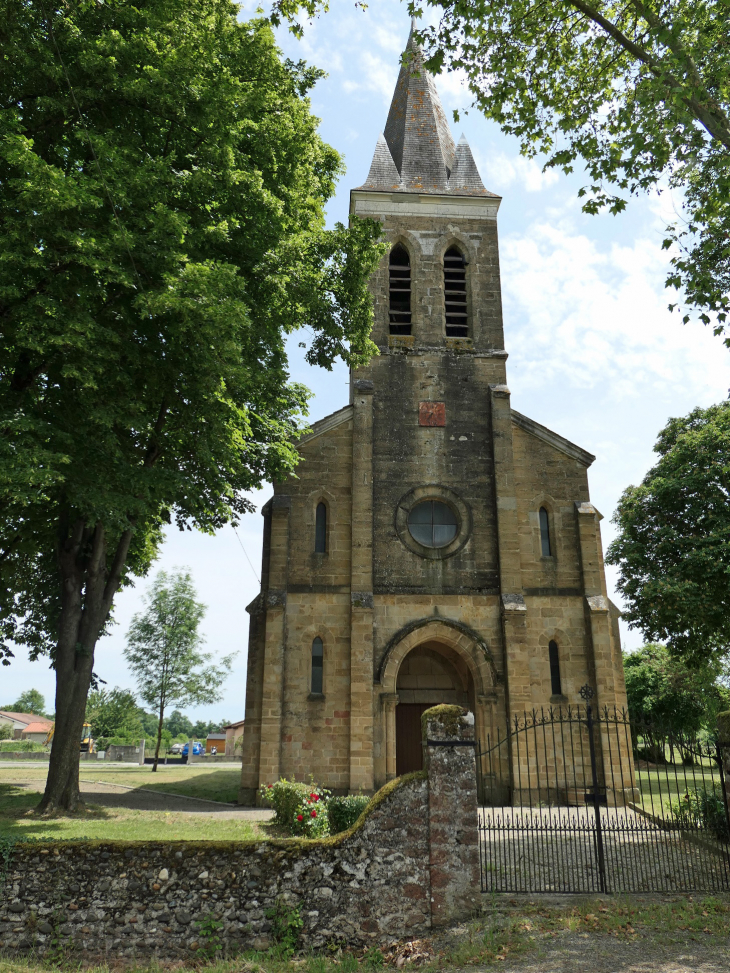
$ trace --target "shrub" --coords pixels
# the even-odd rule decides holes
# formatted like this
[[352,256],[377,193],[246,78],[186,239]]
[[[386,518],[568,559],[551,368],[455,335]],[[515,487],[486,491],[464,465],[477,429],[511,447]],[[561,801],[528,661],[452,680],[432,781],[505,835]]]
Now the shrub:
[[310,775],[310,781],[306,783],[282,778],[273,784],[263,785],[260,789],[260,795],[263,801],[269,804],[275,811],[275,823],[287,829],[291,834],[309,837],[320,837],[328,833],[328,816],[327,809],[330,792],[316,784]]
[[685,793],[678,802],[670,804],[670,809],[680,828],[692,828],[701,827],[711,832],[719,841],[726,842],[730,841],[730,832],[723,798],[715,789],[709,790],[703,788],[702,790],[694,789]]
[[8,740],[0,743],[0,751],[5,752],[33,752],[44,751],[46,748],[42,743],[28,740]]
[[327,804],[330,834],[335,834],[347,830],[356,822],[368,804],[370,799],[362,795],[354,795],[345,797],[331,797]]

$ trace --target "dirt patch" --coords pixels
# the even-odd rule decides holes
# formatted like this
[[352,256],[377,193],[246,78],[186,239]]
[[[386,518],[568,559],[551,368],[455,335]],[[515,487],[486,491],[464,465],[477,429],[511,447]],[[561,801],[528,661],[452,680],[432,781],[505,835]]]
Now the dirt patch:
[[[80,789],[85,802],[105,807],[144,811],[172,812],[186,814],[201,818],[210,817],[254,821],[269,821],[273,816],[273,811],[267,809],[247,808],[189,797],[139,788],[130,788],[123,785],[102,782],[80,781]],[[32,781],[30,782],[18,782],[13,785],[29,792],[42,793],[45,787],[45,781]]]
[[[507,955],[506,959],[498,964],[501,973],[726,973],[730,967],[730,941],[728,937],[705,936],[705,942],[679,936],[676,932],[655,933],[652,938],[640,937],[633,941],[621,941],[607,934],[562,933],[550,942],[541,944],[523,956],[512,959]],[[480,969],[495,969],[494,965]]]

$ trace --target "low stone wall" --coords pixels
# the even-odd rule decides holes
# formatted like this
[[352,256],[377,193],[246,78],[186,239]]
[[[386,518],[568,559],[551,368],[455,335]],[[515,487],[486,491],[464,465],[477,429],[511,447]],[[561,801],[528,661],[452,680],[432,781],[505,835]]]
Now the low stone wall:
[[290,840],[223,844],[162,842],[135,844],[67,843],[59,845],[18,845],[12,850],[0,912],[0,948],[17,954],[33,950],[43,956],[53,940],[67,943],[73,956],[81,958],[189,958],[205,946],[205,919],[211,916],[221,924],[214,936],[226,951],[269,946],[274,914],[298,910],[302,920],[300,946],[315,949],[335,943],[363,946],[396,938],[419,936],[430,928],[465,916],[479,907],[477,821],[473,746],[449,747],[448,740],[473,740],[473,717],[457,707],[439,707],[426,723],[428,770],[393,781],[377,794],[351,832],[320,841]]
[[[29,760],[48,763],[50,759],[50,750],[48,751],[32,751],[26,752],[12,751],[6,752],[0,751],[0,761],[4,760],[23,761]],[[103,754],[91,753],[80,753],[79,757],[82,762],[90,760],[95,761],[103,758]]]
[[111,744],[107,746],[104,759],[107,761],[143,764],[145,756],[145,750],[144,741],[140,741],[139,745],[123,745]]
[[50,751],[0,751],[0,761],[14,761],[25,760],[45,762],[48,763],[50,758]]

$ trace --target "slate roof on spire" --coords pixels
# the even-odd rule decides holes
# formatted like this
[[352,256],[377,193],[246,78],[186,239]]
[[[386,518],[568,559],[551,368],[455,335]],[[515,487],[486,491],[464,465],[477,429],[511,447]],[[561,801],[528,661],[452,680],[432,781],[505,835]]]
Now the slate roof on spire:
[[456,147],[438,94],[433,76],[424,69],[422,52],[414,38],[415,21],[412,21],[406,52],[407,56],[401,66],[384,132],[379,138],[366,183],[360,189],[369,190],[498,197],[484,188],[470,149],[464,136]]

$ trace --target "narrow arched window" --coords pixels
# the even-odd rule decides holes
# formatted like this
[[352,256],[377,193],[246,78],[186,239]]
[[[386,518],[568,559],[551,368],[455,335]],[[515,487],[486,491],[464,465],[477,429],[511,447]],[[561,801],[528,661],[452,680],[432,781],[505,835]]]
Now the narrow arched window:
[[552,696],[558,696],[562,695],[558,646],[556,642],[552,640],[549,643],[549,659],[550,665],[551,687]]
[[463,254],[455,247],[451,247],[446,252],[444,256],[445,325],[447,337],[468,337],[468,322],[466,280],[466,264]]
[[548,511],[542,506],[539,511],[539,519],[541,546],[541,553],[543,557],[552,557]]
[[325,502],[319,502],[316,509],[315,526],[315,553],[326,553],[327,531],[327,508]]
[[389,311],[390,335],[411,335],[411,280],[410,259],[407,250],[399,243],[391,250],[389,262]]
[[319,695],[323,694],[323,640],[319,637],[315,637],[312,643],[311,660],[311,693]]

